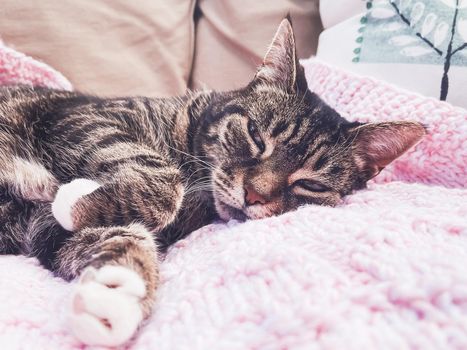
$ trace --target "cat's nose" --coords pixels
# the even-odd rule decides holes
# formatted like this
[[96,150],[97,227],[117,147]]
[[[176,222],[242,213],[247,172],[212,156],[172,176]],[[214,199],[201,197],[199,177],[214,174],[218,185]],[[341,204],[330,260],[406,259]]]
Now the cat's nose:
[[245,193],[245,201],[247,205],[262,204],[266,204],[267,200],[252,187],[250,186],[246,186],[244,187]]

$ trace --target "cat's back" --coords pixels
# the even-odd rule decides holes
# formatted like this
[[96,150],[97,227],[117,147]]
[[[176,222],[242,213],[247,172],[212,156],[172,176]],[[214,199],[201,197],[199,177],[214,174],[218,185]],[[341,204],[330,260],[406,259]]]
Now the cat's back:
[[39,101],[55,99],[64,99],[76,97],[76,93],[68,91],[51,89],[43,87],[35,87],[20,85],[15,86],[0,86],[0,104],[3,106],[16,106],[39,103]]
[[97,148],[104,144],[117,142],[131,142],[137,144],[143,144],[164,153],[170,152],[176,142],[184,145],[184,132],[186,127],[186,97],[175,98],[117,97],[98,97],[77,92],[63,91],[44,88],[17,86],[17,87],[0,87],[0,132],[9,137],[22,138],[30,143],[48,151],[54,157],[61,153],[67,160],[74,149]]
[[65,108],[75,107],[81,104],[87,104],[95,100],[88,96],[81,95],[74,92],[37,87],[21,86],[8,86],[6,87],[0,87],[0,120],[13,124],[27,124],[35,122],[44,116],[64,109]]

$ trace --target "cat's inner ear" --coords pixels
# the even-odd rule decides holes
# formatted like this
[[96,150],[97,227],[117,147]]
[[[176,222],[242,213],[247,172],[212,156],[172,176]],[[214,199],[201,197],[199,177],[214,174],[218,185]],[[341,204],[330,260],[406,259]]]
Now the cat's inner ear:
[[294,35],[291,22],[289,16],[281,21],[281,23],[263,60],[263,62],[256,74],[255,79],[270,84],[277,85],[285,89],[289,92],[293,93],[299,90],[307,89],[307,86],[303,68],[299,63],[296,52],[296,48]]
[[375,176],[390,163],[419,142],[426,133],[425,127],[421,123],[400,121],[402,122],[390,122],[365,124],[352,128],[349,130],[355,162],[360,172],[364,173],[367,180]]

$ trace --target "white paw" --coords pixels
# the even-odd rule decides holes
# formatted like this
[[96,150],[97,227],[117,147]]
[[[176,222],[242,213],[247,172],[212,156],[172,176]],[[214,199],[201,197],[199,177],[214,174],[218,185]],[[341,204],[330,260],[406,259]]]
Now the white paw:
[[64,229],[71,231],[74,229],[73,225],[72,208],[75,203],[82,197],[94,191],[100,187],[100,184],[92,180],[84,179],[75,179],[69,183],[61,186],[60,187],[57,192],[54,200],[52,204],[52,212],[55,218]]
[[71,328],[76,337],[84,343],[90,345],[116,346],[124,343],[132,337],[143,318],[140,300],[146,293],[146,288],[143,279],[135,272],[125,267],[119,266],[107,265],[97,270],[91,267],[86,268],[82,273],[75,292],[72,297],[71,316]]

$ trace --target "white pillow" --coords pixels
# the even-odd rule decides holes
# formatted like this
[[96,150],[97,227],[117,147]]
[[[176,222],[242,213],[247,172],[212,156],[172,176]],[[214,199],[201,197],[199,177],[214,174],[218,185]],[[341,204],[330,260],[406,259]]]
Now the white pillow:
[[320,0],[320,12],[324,28],[319,40],[317,57],[328,62],[348,70],[382,79],[410,90],[451,102],[467,109],[467,0],[375,0],[371,1],[353,0]]

